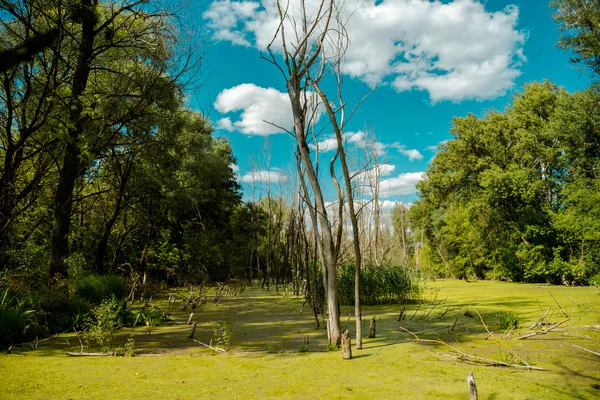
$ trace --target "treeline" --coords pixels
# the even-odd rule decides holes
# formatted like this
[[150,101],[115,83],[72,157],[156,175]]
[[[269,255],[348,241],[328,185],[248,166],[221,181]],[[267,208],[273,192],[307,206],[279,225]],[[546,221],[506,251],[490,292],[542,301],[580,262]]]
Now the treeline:
[[15,48],[31,41],[44,32],[57,32],[49,47],[0,74],[0,276],[16,285],[39,286],[64,278],[111,273],[142,275],[152,271],[163,280],[184,281],[207,275],[216,280],[225,279],[232,264],[233,227],[230,223],[241,201],[240,189],[230,166],[235,160],[227,140],[213,137],[210,122],[201,114],[186,108],[184,100],[203,59],[196,43],[185,41],[184,25],[175,11],[159,8],[155,3],[143,1],[120,2],[102,1],[36,0],[30,1],[0,2],[0,50]]
[[472,276],[538,282],[585,282],[600,271],[600,130],[600,94],[594,89],[571,94],[551,83],[531,83],[513,97],[513,104],[502,112],[490,112],[481,119],[473,115],[454,119],[452,129],[453,139],[443,144],[418,187],[420,192],[419,199],[410,210],[412,224],[424,231],[427,264],[437,275],[464,278]]
[[454,138],[442,145],[419,186],[419,199],[411,209],[410,218],[414,233],[423,236],[421,259],[433,275],[466,278],[471,276],[526,281],[561,283],[592,283],[600,280],[600,129],[600,93],[597,80],[600,75],[600,36],[597,29],[589,29],[600,21],[600,10],[577,0],[551,0],[554,19],[563,33],[559,41],[559,47],[574,54],[570,61],[582,67],[582,72],[591,74],[594,82],[588,90],[571,93],[549,82],[527,84],[521,92],[514,95],[512,105],[502,112],[493,111],[480,118],[473,115],[454,119],[451,131]]

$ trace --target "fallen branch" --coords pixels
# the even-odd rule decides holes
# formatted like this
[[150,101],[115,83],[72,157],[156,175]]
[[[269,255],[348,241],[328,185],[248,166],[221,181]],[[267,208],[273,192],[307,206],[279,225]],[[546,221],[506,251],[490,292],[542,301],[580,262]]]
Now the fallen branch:
[[522,340],[538,335],[542,335],[546,334],[550,332],[554,329],[566,322],[570,320],[567,318],[562,321],[553,325],[548,328],[538,332],[533,332],[524,336],[517,338],[517,340]]
[[500,366],[513,368],[530,370],[545,371],[545,369],[540,367],[533,366],[527,365],[511,364],[491,359],[485,358],[469,355],[465,353],[459,352],[463,354],[456,355],[443,353],[435,353],[437,354],[475,365],[496,366]]
[[583,347],[576,345],[572,345],[575,347],[584,351],[594,354],[598,356],[600,356],[600,353],[593,351]]
[[197,342],[199,344],[209,348],[215,351],[220,352],[225,352],[227,351],[221,348],[213,347],[212,346],[199,341],[195,339],[194,338],[194,342]]
[[114,356],[115,354],[114,352],[100,353],[92,353],[74,352],[66,352],[67,355],[72,356]]
[[562,307],[558,302],[551,292],[548,293],[551,295],[555,302],[558,306],[561,311],[565,316],[566,318],[570,318],[569,317]]
[[496,360],[481,357],[468,354],[447,343],[440,339],[420,339],[415,333],[404,328],[400,327],[399,329],[412,335],[417,343],[423,342],[428,343],[434,343],[444,345],[457,354],[437,353],[443,356],[455,359],[472,364],[490,366],[501,366],[520,369],[534,370],[545,371],[545,369],[525,364],[526,365],[508,363]]
[[546,317],[548,313],[551,309],[551,307],[548,307],[548,308],[541,318],[534,324],[530,327],[530,330],[538,327],[542,325],[543,325],[545,317]]

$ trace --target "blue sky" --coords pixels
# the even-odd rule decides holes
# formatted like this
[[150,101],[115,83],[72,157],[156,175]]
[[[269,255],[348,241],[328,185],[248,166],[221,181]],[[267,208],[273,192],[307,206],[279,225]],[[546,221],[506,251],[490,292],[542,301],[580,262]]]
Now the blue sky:
[[[370,127],[379,144],[381,161],[388,164],[382,185],[389,200],[411,202],[416,198],[414,185],[433,157],[432,147],[450,138],[449,129],[453,117],[473,113],[480,116],[490,109],[503,109],[510,101],[510,96],[527,82],[549,79],[571,91],[582,89],[589,85],[588,76],[569,63],[569,55],[556,48],[559,33],[546,0],[509,1],[503,0],[457,0],[453,1],[391,0],[375,1],[352,0],[359,20],[348,28],[351,41],[343,90],[346,102],[351,105],[370,91],[370,83],[378,87],[361,105],[346,129],[350,148],[363,142],[366,127]],[[293,173],[293,138],[264,123],[263,118],[286,124],[289,119],[285,96],[285,83],[277,69],[260,57],[265,38],[272,35],[272,2],[216,0],[201,6],[201,16],[195,22],[207,30],[206,83],[195,95],[194,106],[208,113],[216,128],[215,134],[229,139],[238,162],[239,181],[243,182],[245,199],[252,199],[251,187],[245,182],[251,177],[285,182],[286,177]],[[322,160],[328,160],[333,152],[322,152]],[[323,141],[329,137],[325,131],[319,139]],[[333,191],[329,190],[326,196],[333,200]],[[270,174],[256,172],[270,169]]]

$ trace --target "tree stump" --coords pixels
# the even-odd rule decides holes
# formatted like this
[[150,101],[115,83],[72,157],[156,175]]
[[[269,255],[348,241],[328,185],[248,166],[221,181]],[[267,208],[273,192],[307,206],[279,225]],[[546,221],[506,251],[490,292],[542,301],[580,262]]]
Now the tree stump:
[[371,321],[370,319],[369,334],[368,338],[376,338],[376,318],[374,317],[372,317]]
[[467,380],[469,389],[470,399],[471,400],[478,400],[478,394],[476,384],[475,382],[473,373],[472,372],[468,375]]
[[189,338],[193,339],[194,337],[195,332],[196,328],[197,322],[193,322],[190,333],[188,337]]
[[351,346],[351,341],[348,329],[342,334],[341,338],[342,344],[342,358],[345,359],[352,359]]

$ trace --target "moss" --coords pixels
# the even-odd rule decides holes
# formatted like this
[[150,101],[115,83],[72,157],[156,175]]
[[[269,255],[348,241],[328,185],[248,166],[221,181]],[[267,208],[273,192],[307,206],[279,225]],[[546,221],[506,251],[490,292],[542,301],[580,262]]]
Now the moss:
[[[364,350],[353,350],[354,360],[344,363],[339,352],[326,352],[326,332],[322,329],[316,331],[312,315],[307,308],[300,314],[302,300],[248,289],[241,297],[223,299],[218,306],[210,303],[194,316],[197,321],[196,339],[207,342],[212,338],[212,322],[231,316],[233,354],[209,356],[212,352],[187,339],[187,325],[161,326],[145,336],[143,328],[124,329],[117,341],[122,347],[133,331],[138,353],[156,352],[169,354],[161,357],[127,357],[71,358],[64,356],[68,339],[73,350],[79,347],[73,334],[42,342],[35,352],[22,347],[19,355],[0,355],[0,391],[3,399],[42,398],[64,399],[145,398],[249,398],[276,399],[332,398],[336,399],[393,398],[464,399],[467,393],[466,377],[472,370],[482,399],[532,399],[596,398],[600,393],[594,386],[600,378],[596,356],[576,351],[573,344],[598,350],[588,338],[600,341],[600,333],[589,326],[599,324],[600,296],[595,295],[594,288],[554,287],[492,282],[436,281],[432,288],[444,302],[431,311],[432,302],[416,305],[407,306],[407,318],[398,323],[399,306],[364,306],[363,317],[378,316],[378,338],[364,340]],[[468,365],[442,356],[449,349],[435,345],[414,343],[410,335],[398,330],[399,326],[418,332],[422,338],[441,338],[468,353],[482,357],[511,359],[505,344],[527,362],[548,368],[543,372]],[[513,340],[538,319],[548,307],[553,307],[545,320],[557,322],[565,318],[550,295],[549,290],[572,318],[562,331],[522,341]],[[494,331],[499,312],[514,312],[519,315],[521,327],[502,343],[484,339],[487,335],[475,310]],[[352,330],[355,322],[347,317],[351,307],[342,307],[342,324]],[[186,321],[189,313],[170,310],[176,321]],[[308,334],[310,352],[296,352]],[[475,318],[461,316],[468,308]],[[241,351],[263,351],[259,353],[237,354]],[[449,331],[458,315],[455,331]],[[273,355],[265,352],[270,349],[277,350]],[[448,307],[452,309],[439,318]]]

